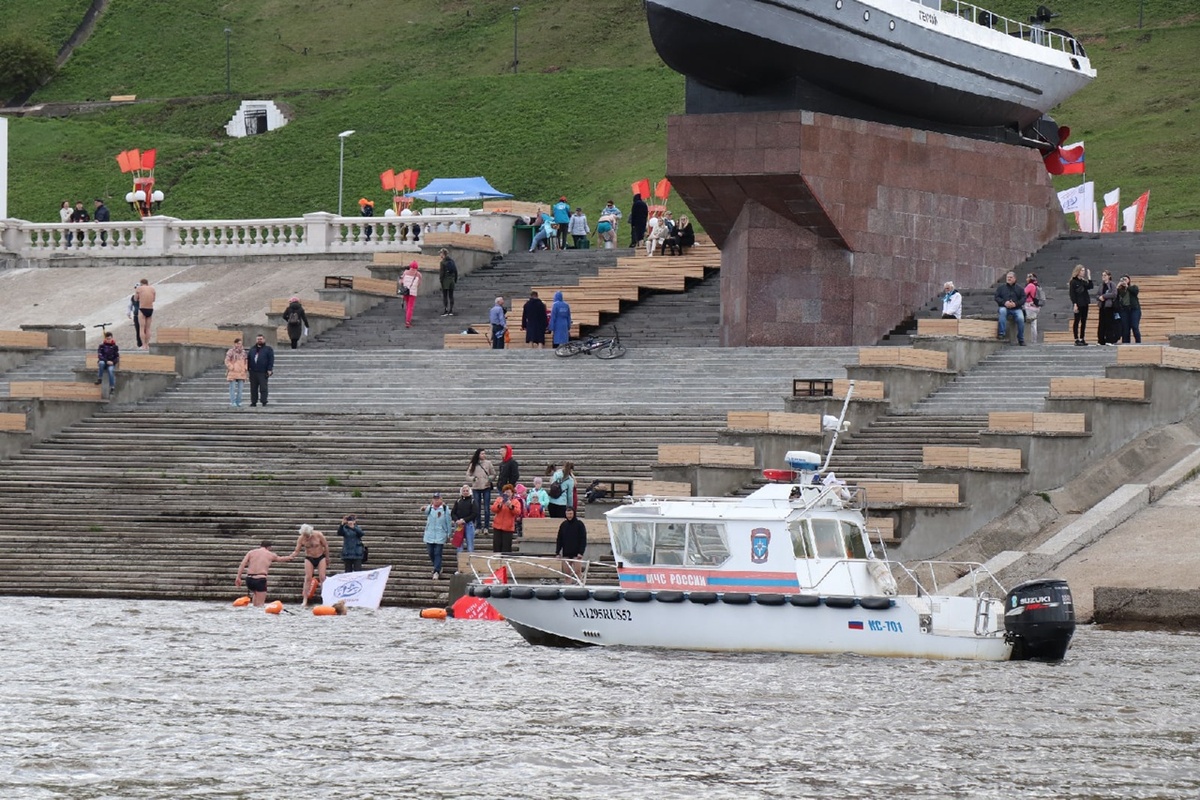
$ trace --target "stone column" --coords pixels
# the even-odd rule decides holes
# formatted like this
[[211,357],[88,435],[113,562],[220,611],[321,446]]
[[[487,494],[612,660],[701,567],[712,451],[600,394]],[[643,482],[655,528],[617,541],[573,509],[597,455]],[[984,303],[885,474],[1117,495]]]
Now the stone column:
[[722,342],[726,345],[870,345],[937,294],[947,279],[965,288],[987,287],[1065,229],[1064,220],[1039,154],[1033,149],[804,111],[679,115],[668,120],[668,177],[722,252]]
[[327,253],[334,238],[332,230],[332,221],[338,218],[335,214],[327,212],[312,212],[303,215],[305,226],[305,236],[303,252],[312,253]]
[[142,221],[144,228],[143,248],[137,255],[142,256],[157,256],[169,254],[171,250],[176,248],[177,242],[173,237],[172,225],[180,220],[176,218],[160,215],[145,217]]

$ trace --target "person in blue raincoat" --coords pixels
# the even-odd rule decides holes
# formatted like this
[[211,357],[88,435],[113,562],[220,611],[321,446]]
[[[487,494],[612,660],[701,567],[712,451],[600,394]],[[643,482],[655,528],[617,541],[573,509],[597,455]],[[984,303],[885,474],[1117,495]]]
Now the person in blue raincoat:
[[571,320],[570,305],[564,301],[562,291],[557,291],[554,296],[554,301],[551,308],[549,323],[552,335],[552,345],[556,347],[569,341],[570,337]]

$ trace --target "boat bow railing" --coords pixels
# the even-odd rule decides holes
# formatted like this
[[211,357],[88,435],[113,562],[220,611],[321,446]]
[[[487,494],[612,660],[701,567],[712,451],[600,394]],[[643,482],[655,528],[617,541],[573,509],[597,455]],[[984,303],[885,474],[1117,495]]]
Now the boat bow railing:
[[[969,578],[970,592],[963,594],[977,598],[992,597],[992,591],[998,591],[1000,596],[1006,595],[1006,589],[984,564],[977,562],[965,562],[932,560],[919,562],[911,567],[901,562],[884,561],[895,570],[899,570],[901,580],[911,582],[915,594],[934,595],[940,594],[942,590],[942,582],[947,575],[952,578],[947,583]],[[902,587],[901,594],[906,593]]]
[[942,0],[944,10],[949,12],[952,6],[955,15],[968,21],[1054,50],[1076,56],[1086,56],[1082,46],[1075,38],[1058,31],[1046,29],[1040,22],[1025,22],[1009,19],[993,12],[970,3],[957,0]]
[[[540,557],[497,554],[483,557],[483,569],[480,569],[476,559],[471,559],[470,567],[477,583],[494,583],[519,584],[523,581],[530,583],[562,583],[581,586],[586,584],[590,562],[585,559],[566,559],[558,557]],[[497,580],[503,574],[504,580]]]

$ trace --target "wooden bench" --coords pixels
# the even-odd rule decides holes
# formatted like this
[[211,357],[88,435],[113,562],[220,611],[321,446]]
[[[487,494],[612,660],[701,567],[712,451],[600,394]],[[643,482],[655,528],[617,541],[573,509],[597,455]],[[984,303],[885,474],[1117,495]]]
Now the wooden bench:
[[688,497],[692,496],[691,484],[686,482],[660,481],[648,479],[636,479],[633,483],[633,497],[651,496],[668,497]]
[[1196,350],[1166,346],[1119,346],[1117,352],[1117,365],[1150,365],[1172,367],[1186,369],[1200,369],[1200,351]]
[[[340,320],[346,319],[344,304],[332,301],[309,300],[302,302],[306,315],[310,317],[330,318]],[[289,299],[277,298],[269,302],[268,315],[283,315],[290,303]],[[392,290],[394,295],[395,288],[393,284]]]
[[522,536],[521,541],[556,543],[557,539],[557,534],[563,519],[545,517],[547,518],[526,518],[522,520]]
[[594,488],[604,492],[604,497],[592,502],[598,502],[619,500],[633,494],[633,481],[625,478],[593,478],[580,494],[581,498],[585,492]]
[[1073,378],[1052,378],[1050,384],[1050,399],[1078,398],[1083,399],[1098,399],[1145,400],[1145,387],[1143,381],[1137,380],[1098,378]]
[[924,466],[987,470],[1018,471],[1022,469],[1022,452],[1018,449],[948,446],[924,446],[922,449]]
[[793,380],[792,397],[833,397],[834,379],[830,378],[798,378]]
[[48,349],[48,333],[32,331],[16,331],[0,330],[0,349]]
[[[175,356],[140,354],[132,353],[126,355],[122,355],[116,368],[120,372],[133,372],[174,374],[176,370]],[[97,354],[89,354],[86,358],[85,364],[87,369],[93,371],[97,371],[99,359]]]
[[33,399],[43,399],[98,402],[102,400],[101,386],[86,383],[43,381],[12,381],[9,386],[9,394],[10,398]]
[[858,362],[860,366],[900,367],[905,368],[944,371],[948,369],[948,352],[900,347],[861,347],[858,354]]
[[822,435],[822,415],[767,411],[728,411],[726,427],[731,430],[750,431],[757,431],[803,435]]
[[483,201],[482,207],[484,211],[496,213],[508,213],[523,217],[532,218],[539,217],[542,212],[550,213],[551,205],[549,204],[502,199]]
[[110,102],[134,102],[137,98],[137,94],[128,94],[126,95],[114,95],[110,96]]
[[210,347],[217,347],[227,349],[233,346],[233,339],[242,337],[241,331],[204,328],[159,328],[155,330],[156,343]]
[[861,480],[854,483],[857,487],[866,491],[868,503],[874,505],[921,506],[957,506],[959,502],[959,486],[955,484],[920,483],[913,481],[877,481]]
[[995,321],[972,319],[919,319],[917,334],[923,336],[937,336],[987,340],[994,339],[996,335],[997,326]]
[[[844,400],[850,388],[850,380],[846,379],[812,378],[793,379],[793,397],[827,397]],[[885,384],[881,381],[857,380],[854,383],[854,391],[853,400],[885,400]]]
[[443,335],[443,348],[449,350],[490,349],[489,333],[468,334],[456,333],[449,333]]
[[[374,252],[372,260],[373,264],[383,266],[399,266],[408,267],[413,261],[417,261],[419,272],[437,272],[440,268],[440,257],[436,255],[429,255],[407,252]],[[393,285],[393,293],[395,288]]]
[[730,445],[693,445],[659,444],[657,458],[658,464],[677,464],[744,467],[756,467],[755,448]]
[[13,412],[0,413],[0,431],[25,431],[27,428],[27,421],[25,413]]
[[342,289],[359,292],[366,294],[391,297],[396,296],[397,286],[394,281],[370,278],[359,276],[325,276],[324,281],[324,289]]
[[988,430],[995,432],[1028,433],[1086,433],[1086,419],[1085,414],[1029,412],[991,412],[988,416]]
[[495,253],[499,252],[494,240],[490,235],[429,231],[424,226],[438,224],[435,216],[430,218],[419,218],[423,228],[420,242],[422,246],[439,248],[444,247]]

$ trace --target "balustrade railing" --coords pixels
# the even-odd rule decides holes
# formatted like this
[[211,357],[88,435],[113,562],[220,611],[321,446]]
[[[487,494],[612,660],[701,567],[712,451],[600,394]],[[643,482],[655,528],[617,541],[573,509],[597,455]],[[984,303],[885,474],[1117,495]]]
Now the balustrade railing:
[[[466,233],[482,219],[467,212],[375,218],[341,217],[320,211],[297,218],[243,220],[182,220],[164,216],[153,216],[137,222],[96,223],[39,223],[16,220],[0,220],[0,249],[31,259],[78,255],[98,258],[176,256],[236,256],[322,254],[386,251],[420,251],[421,236],[429,232]],[[493,224],[511,229],[511,221]]]

